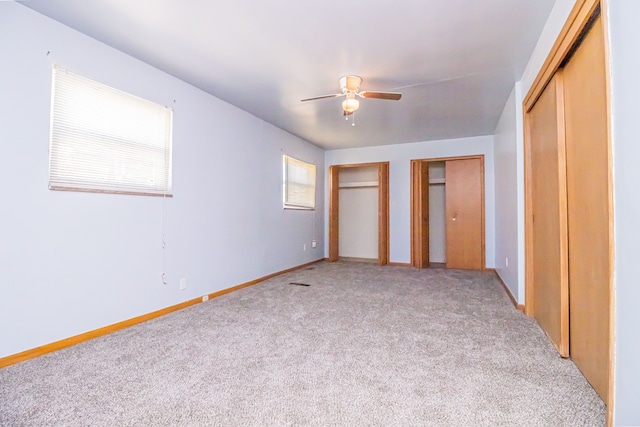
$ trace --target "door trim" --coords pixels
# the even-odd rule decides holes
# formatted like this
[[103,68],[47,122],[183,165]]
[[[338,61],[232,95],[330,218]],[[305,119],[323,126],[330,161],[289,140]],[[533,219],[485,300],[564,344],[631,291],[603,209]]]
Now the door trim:
[[389,162],[372,162],[368,163],[333,165],[329,166],[329,217],[328,221],[329,247],[328,261],[337,261],[339,258],[339,173],[342,168],[355,168],[376,166],[378,169],[378,256],[377,265],[389,265]]
[[421,249],[419,246],[419,236],[424,234],[418,228],[424,225],[422,220],[419,224],[417,220],[420,216],[419,210],[421,205],[417,199],[417,192],[420,187],[420,183],[415,181],[418,179],[413,172],[417,163],[441,162],[445,161],[471,159],[480,159],[482,167],[481,220],[481,234],[482,270],[486,270],[486,242],[485,205],[485,175],[484,171],[485,167],[484,154],[473,155],[449,157],[443,157],[419,159],[411,159],[411,186],[410,193],[411,197],[410,206],[410,221],[411,251],[410,255],[411,265],[417,268],[429,267],[422,264],[418,258],[421,253]]
[[531,87],[523,101],[525,190],[525,313],[531,317],[534,309],[530,304],[533,298],[532,241],[531,237],[533,220],[532,214],[531,173],[531,165],[528,114],[542,92],[555,73],[570,55],[579,38],[594,16],[598,13],[602,15],[605,56],[606,82],[608,159],[608,187],[609,191],[608,202],[609,222],[608,226],[609,242],[609,252],[608,256],[610,267],[609,284],[609,373],[609,392],[606,400],[607,408],[607,426],[613,426],[614,390],[614,350],[615,314],[614,271],[614,223],[612,148],[611,121],[611,91],[609,55],[607,0],[576,0],[575,4]]

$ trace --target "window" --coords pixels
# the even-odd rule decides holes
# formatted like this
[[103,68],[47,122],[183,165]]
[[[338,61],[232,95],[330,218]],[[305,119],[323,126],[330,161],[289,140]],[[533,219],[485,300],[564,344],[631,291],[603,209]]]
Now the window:
[[316,166],[312,164],[301,161],[289,156],[283,155],[284,192],[284,208],[295,209],[315,209]]
[[62,190],[155,195],[170,195],[171,188],[172,110],[168,108],[134,96],[69,72],[56,66],[53,72],[53,83],[49,161],[49,189]]

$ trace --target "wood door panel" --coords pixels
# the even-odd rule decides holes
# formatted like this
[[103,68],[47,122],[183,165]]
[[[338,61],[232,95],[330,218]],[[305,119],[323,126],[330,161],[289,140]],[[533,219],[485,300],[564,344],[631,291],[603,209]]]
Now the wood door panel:
[[484,189],[483,164],[481,158],[470,158],[466,159],[450,160],[445,161],[446,224],[446,268],[472,269],[479,270],[484,269],[484,236],[483,205]]
[[429,267],[429,218],[428,165],[428,161],[418,161],[414,160],[411,164],[412,180],[412,236],[412,265],[417,268],[424,268]]
[[568,277],[566,179],[565,142],[562,72],[558,71],[543,92],[528,114],[531,172],[531,189],[533,220],[532,228],[533,312],[534,317],[557,348],[561,356],[568,357],[569,353]]
[[378,180],[379,189],[378,198],[378,265],[385,265],[389,263],[389,162],[379,163]]
[[598,18],[564,69],[567,172],[569,269],[570,303],[570,346],[572,359],[602,398],[607,402],[609,393],[610,299],[611,262],[610,257],[610,180],[604,38],[602,19]]
[[329,202],[329,246],[328,261],[337,261],[339,258],[339,170],[340,170],[339,166],[329,166],[329,189],[330,193]]

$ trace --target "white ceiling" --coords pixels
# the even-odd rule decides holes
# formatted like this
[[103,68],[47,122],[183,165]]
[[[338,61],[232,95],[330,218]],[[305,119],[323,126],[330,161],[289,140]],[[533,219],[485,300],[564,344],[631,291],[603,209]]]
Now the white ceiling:
[[[270,0],[27,0],[22,4],[167,72],[306,140],[327,149],[380,145],[492,134],[514,83],[519,80],[555,0]],[[365,98],[355,115],[356,127],[343,118],[339,98],[301,103],[302,98],[340,92],[338,78],[347,73],[363,77],[362,90],[384,91],[391,90],[404,93],[400,102]]]

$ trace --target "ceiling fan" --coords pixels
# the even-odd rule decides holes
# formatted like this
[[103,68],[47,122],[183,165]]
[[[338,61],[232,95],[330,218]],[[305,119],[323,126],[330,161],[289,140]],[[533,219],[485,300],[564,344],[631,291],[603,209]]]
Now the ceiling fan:
[[399,100],[402,95],[401,93],[389,92],[367,91],[360,91],[360,85],[362,81],[362,77],[351,75],[340,77],[339,81],[342,93],[336,94],[326,95],[302,99],[301,102],[332,98],[344,96],[345,98],[342,103],[343,112],[345,117],[352,114],[359,108],[359,100],[355,97],[389,100]]

